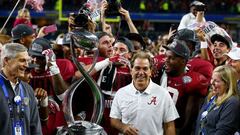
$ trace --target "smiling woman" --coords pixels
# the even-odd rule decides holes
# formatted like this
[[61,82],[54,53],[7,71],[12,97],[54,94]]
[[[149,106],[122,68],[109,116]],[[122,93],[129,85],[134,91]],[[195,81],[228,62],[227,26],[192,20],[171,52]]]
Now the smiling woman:
[[196,130],[195,134],[197,135],[202,134],[221,134],[230,135],[234,134],[237,130],[239,126],[239,119],[240,105],[239,96],[237,92],[237,73],[234,68],[230,67],[232,66],[223,65],[218,67],[214,69],[211,82],[212,87],[210,88],[212,89],[208,96],[208,99],[201,109],[198,117]]

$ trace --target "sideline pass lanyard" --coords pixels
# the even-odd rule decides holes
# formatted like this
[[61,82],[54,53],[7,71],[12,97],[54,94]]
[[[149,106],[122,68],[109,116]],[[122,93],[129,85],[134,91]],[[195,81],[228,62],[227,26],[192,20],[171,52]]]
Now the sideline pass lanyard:
[[214,101],[216,98],[216,96],[215,96],[211,97],[211,98],[207,104],[204,108],[204,111],[202,112],[200,122],[201,120],[201,131],[202,135],[206,135],[206,132],[204,126],[204,121],[209,112],[215,107]]
[[0,84],[2,88],[5,98],[7,99],[9,111],[10,113],[10,117],[13,123],[12,124],[12,130],[14,134],[15,135],[24,135],[24,124],[23,120],[24,116],[24,111],[25,109],[23,103],[24,95],[23,88],[21,83],[19,83],[19,86],[20,96],[18,95],[14,97],[14,101],[17,107],[17,112],[19,116],[19,120],[14,120],[14,117],[13,106],[10,100],[9,96],[8,91],[4,82],[4,79],[1,74],[0,77]]

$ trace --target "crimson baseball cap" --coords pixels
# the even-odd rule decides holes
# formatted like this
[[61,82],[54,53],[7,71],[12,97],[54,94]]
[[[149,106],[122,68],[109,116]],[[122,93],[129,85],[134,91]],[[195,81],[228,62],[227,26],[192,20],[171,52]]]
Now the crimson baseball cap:
[[187,46],[185,41],[181,40],[174,39],[174,41],[170,44],[167,46],[162,46],[168,50],[172,51],[172,52],[181,57],[187,60],[190,58],[190,51],[188,47]]
[[29,25],[25,24],[19,24],[17,25],[11,30],[12,40],[17,40],[22,38],[26,36],[28,36],[34,34],[34,30]]

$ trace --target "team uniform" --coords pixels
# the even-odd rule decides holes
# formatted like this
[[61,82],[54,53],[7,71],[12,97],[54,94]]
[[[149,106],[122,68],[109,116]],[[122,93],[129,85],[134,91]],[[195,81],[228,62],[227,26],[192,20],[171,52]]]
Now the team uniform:
[[[196,60],[190,61],[189,65],[193,66],[185,72],[185,73],[181,75],[176,77],[172,77],[167,75],[164,70],[164,63],[160,63],[162,64],[157,66],[161,68],[159,68],[158,73],[154,75],[153,80],[156,83],[162,85],[160,86],[166,87],[173,99],[175,103],[180,116],[180,118],[176,120],[176,128],[181,128],[183,125],[185,117],[187,114],[185,112],[188,96],[193,95],[201,97],[205,97],[207,95],[210,78],[208,78],[199,72],[196,72],[193,70],[205,72],[212,71],[212,69],[207,67],[204,67],[207,69],[200,69],[201,65],[201,64],[198,63],[198,66],[194,66],[194,62],[195,64],[200,61],[202,60],[196,59]],[[209,73],[204,73],[208,75],[211,73],[211,72]],[[157,61],[161,61],[161,58],[160,60]],[[204,64],[208,65],[207,63]]]
[[121,88],[131,83],[132,78],[130,73],[130,69],[127,67],[117,67],[111,66],[111,69],[108,65],[108,67],[102,70],[99,77],[97,82],[101,89],[104,96],[105,102],[105,106],[103,119],[101,124],[104,128],[108,134],[114,135],[118,132],[114,129],[110,127],[110,118],[109,116],[112,104],[113,99],[117,91]]
[[119,119],[125,124],[131,124],[139,130],[139,135],[162,135],[164,131],[163,130],[163,124],[168,122],[173,121],[179,117],[178,113],[172,100],[168,92],[162,87],[150,81],[148,86],[145,91],[141,93],[136,89],[132,83],[118,90],[114,98],[111,110],[110,117],[115,119]]
[[172,96],[174,100],[175,102],[176,100],[176,106],[181,117],[176,122],[176,127],[179,128],[181,127],[184,122],[185,116],[187,115],[185,111],[188,97],[190,95],[197,95],[203,97],[207,95],[208,81],[204,76],[196,72],[190,71],[178,77],[168,77],[167,80],[167,84],[169,92]]
[[[42,88],[47,91],[49,99],[50,98],[51,100],[51,98],[55,100],[59,106],[60,111],[57,111],[53,104],[50,103],[49,106],[50,111],[48,121],[46,125],[42,124],[42,130],[44,135],[52,135],[56,134],[56,128],[61,126],[66,125],[66,120],[65,122],[64,114],[62,110],[62,106],[61,102],[56,96],[52,83],[52,77],[49,72],[50,71],[46,71],[46,72],[39,74],[32,72],[33,77],[30,82],[30,84],[33,88],[34,89],[38,88]],[[72,64],[69,60],[63,59],[57,59],[56,62],[60,70],[60,72],[64,80],[65,81],[70,80],[74,72],[74,68]]]
[[212,74],[214,67],[209,61],[201,59],[200,57],[194,57],[188,61],[187,66],[190,71],[194,71],[199,73],[206,77],[206,80],[207,78],[209,82],[210,82]]
[[[132,79],[131,80],[130,69],[127,67],[123,67],[109,66],[104,69],[103,69],[91,77],[96,81],[102,92],[105,100],[105,107],[103,117],[101,124],[107,133],[112,135],[117,134],[116,130],[112,129],[110,126],[110,117],[109,119],[110,110],[113,98],[117,90],[126,85],[130,84]],[[77,114],[83,112],[81,111],[86,111],[86,119],[89,120],[93,110],[92,111],[93,101],[93,96],[87,83],[84,81],[81,85],[81,90],[76,91],[73,98],[73,109],[76,110],[74,114],[77,115]],[[82,58],[78,58],[78,61],[86,65],[91,64],[92,64],[93,59],[88,57],[80,57]],[[99,56],[97,61],[101,61],[105,59]],[[83,98],[79,102],[79,96]]]
[[56,59],[56,63],[58,66],[60,70],[60,73],[64,81],[71,83],[72,79],[75,74],[75,65],[73,65],[73,64],[70,60],[66,59]]

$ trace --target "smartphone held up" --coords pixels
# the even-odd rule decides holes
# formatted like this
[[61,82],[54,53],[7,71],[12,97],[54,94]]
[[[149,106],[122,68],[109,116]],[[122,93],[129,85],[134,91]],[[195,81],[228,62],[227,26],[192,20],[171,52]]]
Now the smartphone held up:
[[43,31],[45,34],[52,33],[57,31],[57,27],[56,24],[51,24],[53,25],[46,26]]

